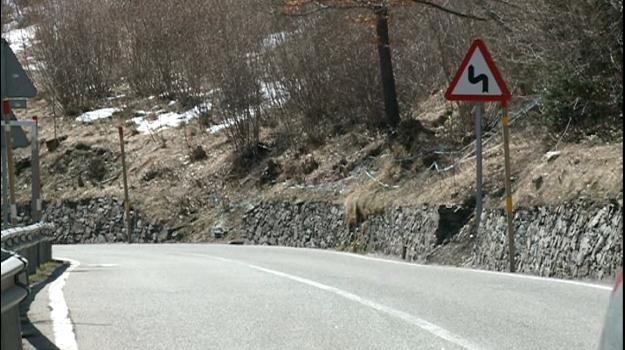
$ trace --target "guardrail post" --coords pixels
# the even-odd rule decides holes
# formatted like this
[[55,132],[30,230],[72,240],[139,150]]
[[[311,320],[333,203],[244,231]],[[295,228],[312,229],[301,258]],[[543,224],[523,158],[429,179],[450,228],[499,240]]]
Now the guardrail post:
[[1,314],[1,350],[21,350],[22,348],[21,328],[20,321],[19,307],[15,307]]
[[50,261],[51,261],[51,246],[50,242],[46,239],[45,239],[38,244],[39,260],[39,265],[46,263]]
[[33,245],[25,249],[25,255],[28,262],[28,267],[27,267],[29,276],[30,275],[35,274],[37,269],[37,249],[36,245]]

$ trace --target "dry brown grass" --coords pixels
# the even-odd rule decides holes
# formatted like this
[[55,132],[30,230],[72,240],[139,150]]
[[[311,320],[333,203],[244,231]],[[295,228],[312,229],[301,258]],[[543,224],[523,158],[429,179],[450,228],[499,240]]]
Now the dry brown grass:
[[[162,131],[162,137],[168,141],[165,149],[149,135],[128,135],[126,147],[128,160],[131,202],[153,220],[163,222],[172,227],[180,227],[196,240],[208,239],[212,226],[223,218],[224,205],[235,204],[243,207],[261,200],[320,201],[345,204],[347,222],[353,226],[393,205],[419,206],[463,203],[474,191],[475,175],[475,159],[469,159],[453,171],[440,173],[417,166],[406,166],[396,160],[394,151],[386,145],[385,137],[361,132],[341,135],[314,149],[305,149],[298,155],[292,152],[279,153],[272,158],[284,165],[291,161],[298,165],[310,154],[320,165],[309,174],[302,173],[298,179],[283,178],[275,185],[260,187],[256,185],[261,165],[245,177],[235,179],[230,176],[232,149],[223,135],[207,135],[193,123],[188,126],[189,144],[184,139],[182,129],[170,129]],[[560,144],[562,155],[554,162],[546,162],[544,155],[554,145],[519,127],[513,127],[512,152],[514,183],[514,198],[516,206],[528,206],[540,204],[557,204],[576,198],[584,198],[601,201],[622,197],[622,144]],[[60,135],[68,136],[58,151],[51,153],[42,146],[41,151],[43,196],[47,201],[66,200],[108,196],[123,198],[121,177],[97,186],[78,187],[74,178],[49,172],[50,165],[66,151],[81,143],[108,150],[118,155],[117,120],[102,121],[93,125],[84,125],[65,118],[59,122]],[[500,191],[503,187],[503,155],[500,139],[495,139],[485,147],[484,172],[486,195],[486,207],[502,207],[503,201]],[[53,134],[52,119],[45,103],[41,100],[31,103],[30,109],[20,117],[41,115],[41,139],[51,139]],[[206,151],[208,160],[196,162],[189,161],[189,145],[201,145]],[[24,202],[30,195],[27,170],[19,180],[19,198]],[[544,180],[541,189],[536,191],[532,179],[543,174]],[[263,135],[271,144],[276,136],[264,128]],[[17,158],[29,156],[29,150],[19,150]],[[453,157],[445,161],[457,162],[460,157]],[[366,172],[370,173],[376,180],[369,177]],[[137,109],[144,107],[138,102]]]

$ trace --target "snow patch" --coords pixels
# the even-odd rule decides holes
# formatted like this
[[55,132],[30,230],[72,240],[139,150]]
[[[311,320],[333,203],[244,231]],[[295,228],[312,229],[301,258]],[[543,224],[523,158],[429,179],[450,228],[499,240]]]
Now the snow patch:
[[263,96],[270,106],[277,104],[283,104],[287,101],[288,97],[288,92],[286,88],[281,83],[275,82],[270,82],[260,81],[260,89]]
[[284,32],[276,32],[278,33],[273,33],[266,37],[263,41],[263,46],[264,48],[269,50],[277,48],[278,46],[286,41],[288,36],[290,35],[290,33]]
[[234,121],[230,121],[225,123],[211,126],[208,130],[210,133],[214,135],[231,126],[234,124]]
[[102,109],[96,110],[84,113],[75,119],[78,121],[84,123],[91,123],[97,120],[110,118],[113,114],[122,111],[118,108],[104,108]]
[[16,53],[23,50],[26,47],[30,46],[35,36],[36,26],[33,25],[25,28],[11,30],[2,35],[9,44],[12,50]]
[[127,96],[125,94],[121,94],[119,95],[108,97],[107,98],[108,101],[112,101],[124,98]]
[[157,114],[155,119],[144,116],[135,117],[131,120],[137,125],[137,131],[143,134],[154,132],[164,129],[177,127],[198,117],[205,111],[211,108],[210,104],[206,103],[195,107],[190,110],[180,114],[172,112]]

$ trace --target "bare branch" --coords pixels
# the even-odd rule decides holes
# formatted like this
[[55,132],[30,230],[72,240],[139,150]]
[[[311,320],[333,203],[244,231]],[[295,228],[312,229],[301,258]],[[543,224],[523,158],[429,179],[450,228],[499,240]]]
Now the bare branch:
[[412,2],[428,6],[456,16],[468,19],[476,20],[481,21],[486,21],[489,19],[482,17],[480,17],[456,11],[438,4],[436,4],[426,0],[411,0]]

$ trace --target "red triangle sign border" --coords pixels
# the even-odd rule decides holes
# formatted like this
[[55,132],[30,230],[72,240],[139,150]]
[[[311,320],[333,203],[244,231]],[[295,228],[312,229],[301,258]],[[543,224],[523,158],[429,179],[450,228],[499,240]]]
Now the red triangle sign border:
[[[476,39],[472,44],[460,67],[445,94],[445,99],[452,101],[485,102],[502,102],[505,106],[511,98],[511,94],[500,73],[496,66],[494,61],[484,42],[480,39]],[[501,90],[502,94],[497,96],[491,95],[454,95],[453,92],[461,78],[476,50],[480,50],[488,66]]]

